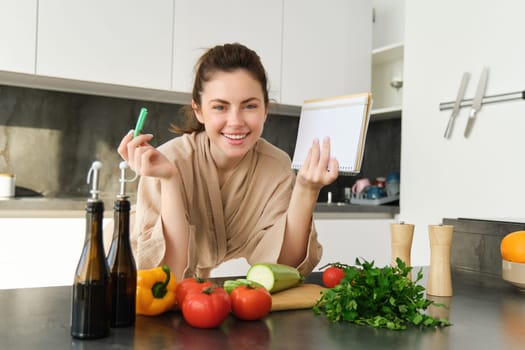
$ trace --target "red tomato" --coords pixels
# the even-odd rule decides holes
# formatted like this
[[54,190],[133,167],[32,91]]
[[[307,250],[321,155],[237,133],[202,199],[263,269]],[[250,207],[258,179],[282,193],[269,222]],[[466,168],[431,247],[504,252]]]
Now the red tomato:
[[230,294],[233,314],[240,319],[245,320],[259,320],[266,316],[270,312],[272,305],[272,298],[270,293],[263,287],[253,287],[242,285],[235,288]]
[[206,288],[213,286],[213,282],[197,277],[192,277],[188,278],[184,278],[181,282],[177,284],[176,292],[176,296],[177,304],[181,307],[184,300],[187,294],[195,292],[199,292]]
[[230,312],[231,308],[230,298],[226,291],[222,288],[212,286],[204,289],[200,292],[188,293],[184,299],[182,306],[182,314],[187,323],[198,328],[213,328],[217,327],[226,319]]
[[327,288],[332,288],[341,282],[341,281],[344,276],[344,272],[341,268],[332,266],[329,267],[323,271],[322,277],[323,283]]

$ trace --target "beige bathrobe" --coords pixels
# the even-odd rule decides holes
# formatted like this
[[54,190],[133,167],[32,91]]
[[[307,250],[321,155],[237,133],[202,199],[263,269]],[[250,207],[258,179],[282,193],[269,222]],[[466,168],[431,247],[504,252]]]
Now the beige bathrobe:
[[[186,209],[186,217],[190,225],[189,254],[188,262],[184,275],[208,277],[211,270],[226,260],[243,257],[251,264],[262,262],[277,262],[283,241],[287,211],[295,178],[288,155],[263,139],[259,139],[255,146],[244,158],[223,186],[219,186],[216,168],[210,154],[210,140],[203,131],[174,138],[158,148],[167,158],[175,163],[178,169],[182,186],[179,193],[172,194],[182,196]],[[151,177],[142,177],[138,188],[136,210],[131,236],[131,240],[138,268],[143,269],[156,267],[164,262],[165,242],[160,213],[160,181]],[[306,257],[297,268],[304,274],[310,273],[320,260],[323,249],[317,240],[317,233],[312,219]]]

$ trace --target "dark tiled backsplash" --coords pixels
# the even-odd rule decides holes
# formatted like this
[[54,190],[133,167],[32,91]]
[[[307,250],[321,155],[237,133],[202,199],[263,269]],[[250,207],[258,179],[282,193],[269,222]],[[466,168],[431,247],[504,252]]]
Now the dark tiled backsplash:
[[[176,136],[168,131],[169,124],[180,118],[181,105],[108,97],[7,86],[0,86],[0,172],[11,172],[16,174],[17,186],[37,192],[49,197],[85,197],[88,193],[86,174],[93,160],[100,160],[104,165],[101,175],[100,184],[103,195],[114,196],[119,190],[118,178],[119,174],[118,164],[121,160],[116,150],[122,136],[133,127],[141,107],[149,108],[148,118],[144,131],[155,134],[152,145],[159,145]],[[357,176],[340,176],[336,182],[322,190],[319,199],[325,202],[328,190],[332,192],[334,201],[343,200],[343,188],[351,186],[357,178],[384,176],[391,171],[399,171],[401,127],[400,119],[370,122],[361,174]],[[294,150],[299,118],[291,116],[270,115],[267,120],[263,135],[267,140],[285,151],[292,157]],[[136,183],[129,187],[129,191],[135,191]]]
[[356,176],[340,176],[332,185],[324,187],[319,196],[319,201],[324,202],[328,200],[328,192],[332,192],[332,201],[337,202],[344,202],[344,188],[352,186],[357,179],[362,178],[368,178],[372,181],[378,177],[387,175],[392,172],[400,172],[401,136],[401,119],[390,119],[370,122],[367,134],[362,166],[360,174]]
[[491,275],[501,276],[502,260],[500,250],[501,240],[509,233],[516,231],[525,230],[525,223],[506,222],[474,219],[461,219],[445,218],[442,224],[454,226],[454,230],[450,260],[452,269],[478,272]]

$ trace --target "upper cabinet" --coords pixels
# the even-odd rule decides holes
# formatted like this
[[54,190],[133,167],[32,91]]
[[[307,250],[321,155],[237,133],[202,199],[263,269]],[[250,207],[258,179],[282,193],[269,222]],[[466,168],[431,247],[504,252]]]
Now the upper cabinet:
[[370,60],[372,29],[372,7],[370,1],[352,0],[330,0],[326,1],[302,0],[284,0],[283,42],[282,63],[281,103],[297,105],[302,105],[304,100],[366,92],[370,90]]
[[372,29],[372,7],[369,2],[358,0],[332,0],[321,2],[310,0],[273,0],[261,2],[252,2],[248,8],[244,0],[229,0],[224,2],[196,1],[183,1],[175,0],[173,71],[172,90],[191,92],[195,63],[204,50],[214,45],[229,42],[240,42],[255,50],[260,56],[268,74],[271,99],[281,104],[299,106],[307,99],[359,93],[370,90],[370,60]]
[[37,0],[1,0],[0,5],[0,70],[12,72],[35,74],[36,36]]
[[211,1],[203,0],[175,0],[174,29],[173,72],[172,89],[176,91],[191,92],[194,75],[194,67],[199,57],[203,54],[205,50],[219,44],[238,42],[256,51],[260,57],[267,72],[270,88],[270,98],[278,99],[280,94],[281,60],[282,6],[283,0],[252,1],[249,5],[244,0]]
[[[372,24],[372,2],[360,0],[276,0],[254,1],[247,5],[245,0],[210,1],[206,0],[110,0],[73,1],[69,0],[5,0],[0,3],[0,60],[0,84],[6,84],[98,94],[175,103],[189,103],[196,61],[205,50],[217,44],[239,42],[253,49],[259,54],[268,74],[270,98],[279,104],[276,113],[298,115],[305,100],[373,91],[375,107],[398,103],[389,100],[396,97],[375,88],[379,67],[376,63],[372,72],[373,26],[377,29],[382,17],[376,9],[376,23]],[[389,83],[400,74],[381,74]],[[385,6],[394,0],[384,0]]]
[[167,90],[171,88],[171,68],[173,17],[173,0],[144,1],[138,0],[98,0],[82,1],[60,0],[39,1],[38,18],[38,45],[36,74],[40,75],[130,86]]
[[404,16],[405,0],[373,0],[374,10],[373,27],[372,74],[372,86],[371,90],[374,98],[374,103],[372,114],[375,119],[390,118],[400,117],[402,112],[403,72],[404,50]]

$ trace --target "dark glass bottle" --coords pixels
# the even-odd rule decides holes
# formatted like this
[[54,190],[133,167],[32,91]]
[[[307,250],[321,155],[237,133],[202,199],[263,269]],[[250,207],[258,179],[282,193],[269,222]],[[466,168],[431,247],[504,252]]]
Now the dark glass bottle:
[[103,220],[104,204],[98,197],[98,172],[101,166],[100,162],[94,162],[88,175],[93,173],[93,182],[92,197],[88,199],[86,206],[86,235],[82,253],[75,274],[72,295],[71,335],[76,338],[85,339],[100,338],[109,335],[110,327],[111,295],[111,288],[108,267],[104,252],[102,224]]
[[133,326],[135,322],[135,308],[136,292],[137,274],[135,261],[132,252],[129,237],[129,221],[130,203],[125,195],[114,202],[114,232],[112,241],[108,256],[108,262],[109,266],[112,290],[112,300],[111,323],[111,327],[122,327]]
[[133,326],[135,322],[135,310],[137,275],[136,266],[131,247],[129,234],[130,212],[130,203],[126,194],[126,183],[134,181],[137,178],[126,180],[126,171],[128,164],[124,161],[119,164],[120,172],[120,192],[114,204],[114,229],[112,241],[108,255],[108,260],[112,289],[112,299],[111,322],[111,327],[122,327]]

